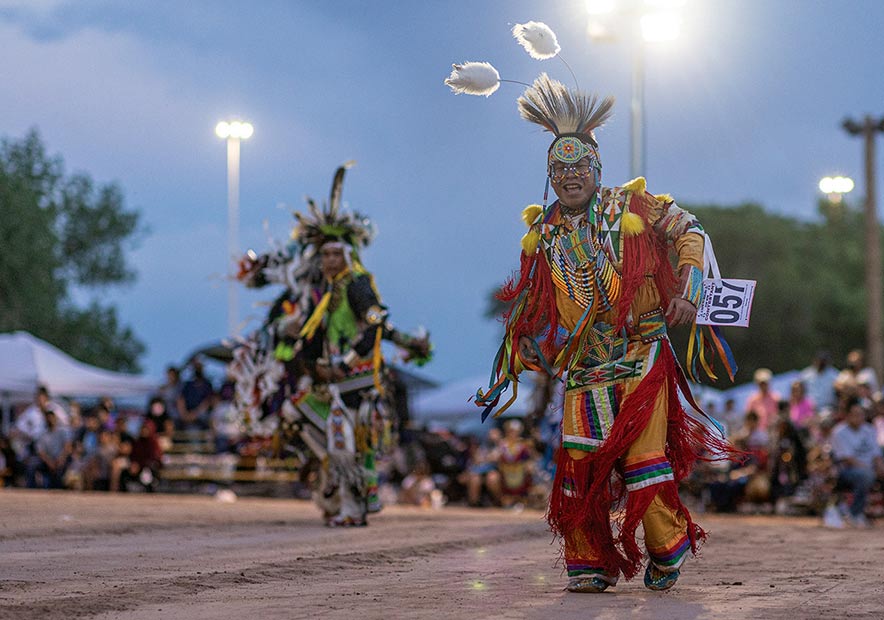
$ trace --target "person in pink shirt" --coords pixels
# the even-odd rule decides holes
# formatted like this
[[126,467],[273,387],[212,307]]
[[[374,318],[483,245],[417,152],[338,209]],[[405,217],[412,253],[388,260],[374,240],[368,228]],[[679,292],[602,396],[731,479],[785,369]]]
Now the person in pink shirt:
[[758,391],[752,394],[748,399],[746,403],[745,412],[754,412],[758,415],[760,428],[767,430],[770,424],[776,419],[778,408],[778,404],[781,399],[779,394],[770,390],[770,381],[772,377],[772,373],[769,369],[761,368],[754,372],[754,381],[758,387]]
[[800,428],[806,427],[809,421],[815,415],[815,405],[811,399],[807,396],[804,383],[800,381],[796,381],[791,384],[791,388],[789,402],[789,417],[793,424]]

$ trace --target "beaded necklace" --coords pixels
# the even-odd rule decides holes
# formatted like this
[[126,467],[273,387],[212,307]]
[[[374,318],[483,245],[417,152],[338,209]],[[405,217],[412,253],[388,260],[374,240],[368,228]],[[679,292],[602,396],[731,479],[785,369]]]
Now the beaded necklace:
[[620,295],[620,277],[603,248],[601,228],[598,224],[601,215],[598,211],[600,204],[598,191],[585,209],[577,218],[566,215],[559,204],[560,222],[545,229],[543,237],[550,261],[552,279],[557,287],[583,308],[591,308],[598,292],[599,310],[609,310]]

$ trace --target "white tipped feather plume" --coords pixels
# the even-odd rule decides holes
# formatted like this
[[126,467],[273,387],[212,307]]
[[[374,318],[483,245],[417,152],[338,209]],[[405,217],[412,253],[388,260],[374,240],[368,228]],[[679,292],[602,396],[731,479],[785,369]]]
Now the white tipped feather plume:
[[500,77],[498,71],[488,62],[466,62],[461,64],[453,64],[453,69],[450,75],[444,82],[456,94],[468,94],[487,97],[494,93],[500,86]]
[[561,49],[557,41],[557,37],[551,28],[542,22],[530,21],[524,24],[516,24],[512,30],[513,36],[532,58],[543,60],[555,57]]

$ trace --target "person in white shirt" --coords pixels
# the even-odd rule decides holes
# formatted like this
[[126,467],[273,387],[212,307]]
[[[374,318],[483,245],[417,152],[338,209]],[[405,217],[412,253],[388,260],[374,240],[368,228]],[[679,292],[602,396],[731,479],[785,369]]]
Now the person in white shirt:
[[805,386],[808,396],[813,402],[818,412],[824,410],[832,411],[835,407],[836,403],[834,384],[839,374],[838,370],[831,365],[831,358],[829,352],[821,351],[815,357],[812,365],[803,370],[800,375],[800,380]]
[[52,411],[55,415],[59,427],[67,429],[69,425],[69,416],[62,406],[51,400],[47,387],[40,385],[37,389],[35,395],[35,402],[29,406],[16,418],[13,433],[13,444],[17,454],[23,461],[33,455],[33,445],[36,440],[47,431],[46,418],[46,412]]
[[864,514],[869,491],[874,483],[878,472],[884,470],[884,463],[874,427],[866,421],[865,411],[858,400],[854,398],[848,404],[849,408],[845,421],[837,425],[833,430],[831,442],[833,456],[839,471],[839,479],[853,491],[853,500],[849,508],[849,518],[854,525],[863,527],[867,525]]

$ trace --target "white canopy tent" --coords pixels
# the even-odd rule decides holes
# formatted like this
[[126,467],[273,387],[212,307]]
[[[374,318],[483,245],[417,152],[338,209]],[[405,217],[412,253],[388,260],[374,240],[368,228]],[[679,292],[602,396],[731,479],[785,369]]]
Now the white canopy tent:
[[57,348],[22,330],[9,334],[0,334],[0,396],[3,402],[3,424],[4,432],[8,431],[10,401],[31,399],[38,385],[45,385],[52,394],[70,397],[107,396],[115,397],[146,396],[157,389],[158,384],[141,376],[104,370],[78,361]]

